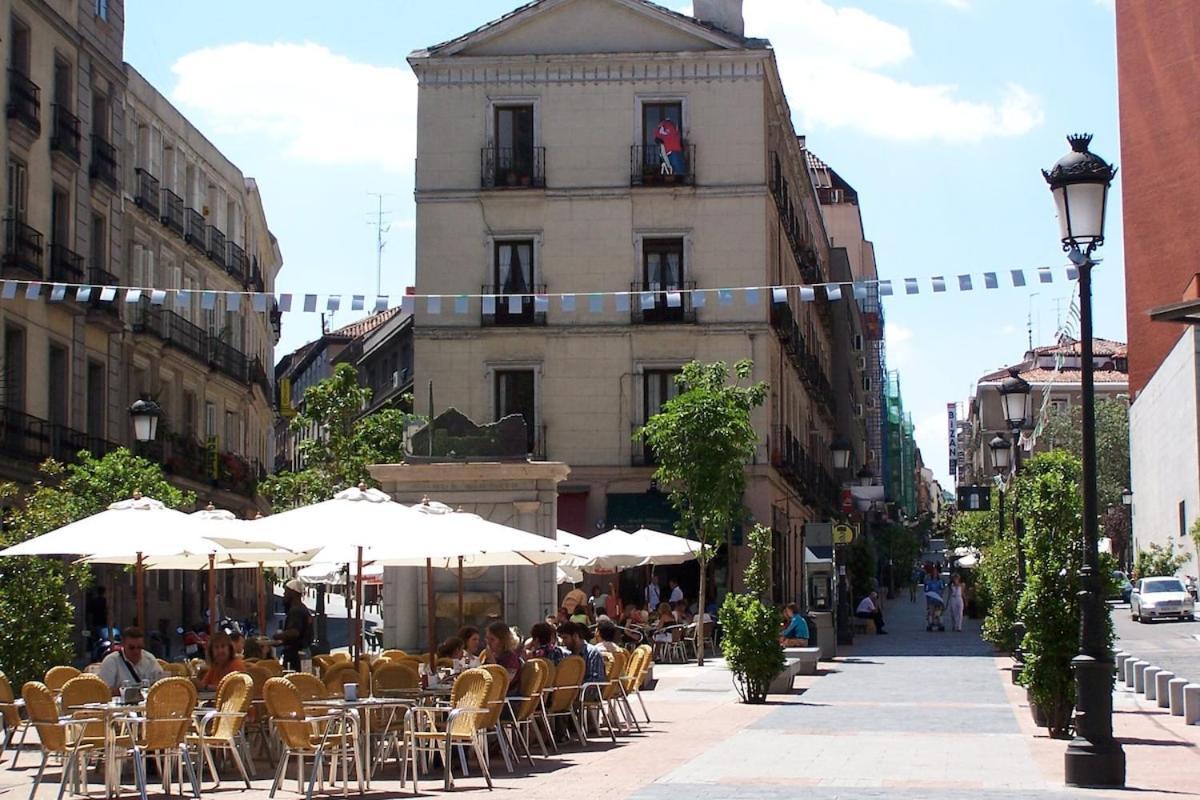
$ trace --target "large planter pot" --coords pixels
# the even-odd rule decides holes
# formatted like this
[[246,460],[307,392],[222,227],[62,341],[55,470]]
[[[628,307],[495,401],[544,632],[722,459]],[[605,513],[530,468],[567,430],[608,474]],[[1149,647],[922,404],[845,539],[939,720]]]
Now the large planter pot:
[[1029,704],[1031,714],[1035,723],[1039,727],[1044,728],[1048,727],[1049,723],[1046,715],[1038,705],[1030,699]]

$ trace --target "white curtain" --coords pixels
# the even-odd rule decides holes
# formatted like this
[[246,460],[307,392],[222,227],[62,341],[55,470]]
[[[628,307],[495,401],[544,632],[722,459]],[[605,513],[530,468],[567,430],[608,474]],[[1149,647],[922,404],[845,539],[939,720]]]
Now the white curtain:
[[501,292],[505,291],[508,286],[511,269],[512,245],[502,245],[498,250],[498,285],[497,290]]
[[657,253],[650,253],[647,257],[647,289],[650,291],[658,291],[661,286],[663,278],[662,271],[661,254]]
[[527,244],[517,245],[518,265],[519,270],[518,275],[519,285],[516,287],[518,291],[527,292],[532,290],[532,268],[531,247]]

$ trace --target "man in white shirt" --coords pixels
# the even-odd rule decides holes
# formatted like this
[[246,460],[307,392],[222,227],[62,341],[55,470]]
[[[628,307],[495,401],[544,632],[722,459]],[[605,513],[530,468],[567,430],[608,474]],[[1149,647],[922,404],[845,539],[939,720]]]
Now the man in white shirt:
[[661,601],[661,590],[659,584],[659,580],[657,575],[652,575],[650,584],[646,588],[645,592],[646,606],[647,610],[652,613],[657,609]]
[[155,656],[144,649],[144,638],[142,630],[137,627],[127,627],[122,634],[122,651],[110,653],[101,663],[98,675],[109,687],[113,696],[117,696],[123,683],[147,681],[151,684],[165,676]]
[[878,595],[877,592],[872,591],[868,596],[864,597],[858,606],[855,612],[855,617],[865,619],[869,619],[873,621],[878,634],[886,634],[882,613],[877,604]]
[[671,590],[669,595],[668,602],[673,606],[684,600],[684,594],[678,583],[678,581],[674,579],[669,579],[669,586]]

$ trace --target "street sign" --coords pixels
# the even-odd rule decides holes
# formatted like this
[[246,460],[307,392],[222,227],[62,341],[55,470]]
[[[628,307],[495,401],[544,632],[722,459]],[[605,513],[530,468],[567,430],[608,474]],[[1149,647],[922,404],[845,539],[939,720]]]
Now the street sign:
[[959,486],[957,490],[957,509],[962,512],[985,511],[990,511],[990,503],[991,491],[989,486]]
[[833,541],[834,545],[848,545],[854,542],[857,532],[855,527],[847,524],[838,524],[833,527]]

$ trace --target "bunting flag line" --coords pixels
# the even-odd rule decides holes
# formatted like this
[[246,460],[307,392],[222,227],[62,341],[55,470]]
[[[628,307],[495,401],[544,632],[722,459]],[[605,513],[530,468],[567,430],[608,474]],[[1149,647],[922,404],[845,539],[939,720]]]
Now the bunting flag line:
[[[495,315],[499,303],[508,314],[518,315],[531,306],[537,314],[547,314],[554,298],[558,299],[557,308],[567,315],[584,311],[588,314],[628,313],[633,303],[640,312],[650,311],[663,303],[670,308],[704,308],[714,295],[718,306],[731,309],[737,301],[751,308],[759,305],[764,292],[771,304],[784,304],[793,296],[803,303],[849,299],[863,302],[875,297],[895,297],[898,282],[903,282],[903,295],[921,295],[923,282],[931,294],[947,294],[947,277],[940,275],[926,278],[915,278],[831,281],[806,284],[788,284],[691,289],[663,287],[653,291],[603,291],[586,293],[586,307],[579,303],[580,294],[548,292],[425,294],[407,293],[401,297],[400,310],[408,315],[415,311],[418,299],[423,300],[423,309],[431,315],[468,315],[476,301],[484,315]],[[6,279],[0,281],[0,300],[36,300],[46,296],[52,302],[61,303],[72,297],[78,303],[94,302],[113,303],[119,298],[131,307],[145,300],[154,306],[186,310],[199,295],[201,310],[213,311],[266,313],[273,309],[286,314],[294,311],[335,313],[341,311],[343,294],[300,293],[300,309],[293,301],[297,294],[263,292],[83,284]],[[975,274],[960,274],[950,277],[961,293],[1002,289],[999,272],[983,272],[981,284]],[[1054,283],[1055,268],[1039,267],[1032,270],[1007,269],[1012,288],[1028,287],[1032,271],[1037,284]],[[393,307],[388,295],[350,294],[349,310],[379,313]],[[1067,281],[1078,281],[1078,269],[1072,265],[1063,268]]]

